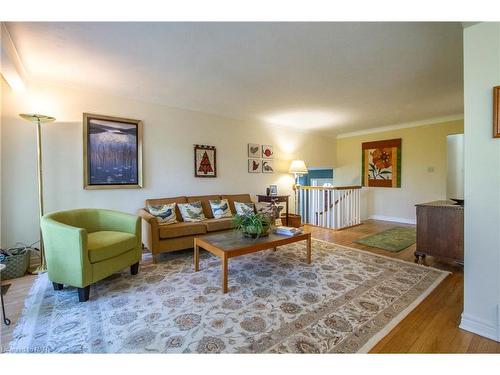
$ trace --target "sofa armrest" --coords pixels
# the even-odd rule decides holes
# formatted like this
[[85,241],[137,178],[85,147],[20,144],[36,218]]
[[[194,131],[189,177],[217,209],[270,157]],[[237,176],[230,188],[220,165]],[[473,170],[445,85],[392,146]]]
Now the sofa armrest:
[[152,224],[152,220],[153,221],[157,223],[156,217],[143,208],[139,210],[138,215],[143,219],[150,224]]
[[139,210],[138,214],[143,220],[144,225],[143,226],[143,232],[145,243],[148,249],[154,254],[159,252],[159,240],[160,242],[159,233],[159,225],[156,217],[143,208]]

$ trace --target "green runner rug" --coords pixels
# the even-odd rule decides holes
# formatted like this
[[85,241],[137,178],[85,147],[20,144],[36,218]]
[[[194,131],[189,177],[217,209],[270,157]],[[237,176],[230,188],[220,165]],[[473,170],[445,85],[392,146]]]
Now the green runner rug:
[[400,227],[395,227],[388,230],[360,239],[354,242],[367,246],[379,248],[393,252],[398,252],[408,247],[416,242],[416,228]]

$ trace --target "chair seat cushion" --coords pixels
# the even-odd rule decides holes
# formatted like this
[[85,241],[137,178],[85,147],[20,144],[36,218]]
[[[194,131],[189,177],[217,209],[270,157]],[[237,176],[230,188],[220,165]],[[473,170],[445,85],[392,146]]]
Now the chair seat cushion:
[[129,233],[112,231],[96,231],[88,234],[87,241],[87,246],[89,253],[90,263],[96,263],[108,259],[109,259],[124,253],[134,248],[137,240],[135,235]]
[[201,222],[181,222],[179,223],[164,225],[165,224],[159,225],[159,233],[160,239],[166,239],[192,235],[203,234],[207,232],[206,226]]
[[231,218],[222,218],[218,219],[209,219],[202,222],[207,226],[207,231],[210,232],[224,230],[228,230],[233,228],[233,219]]

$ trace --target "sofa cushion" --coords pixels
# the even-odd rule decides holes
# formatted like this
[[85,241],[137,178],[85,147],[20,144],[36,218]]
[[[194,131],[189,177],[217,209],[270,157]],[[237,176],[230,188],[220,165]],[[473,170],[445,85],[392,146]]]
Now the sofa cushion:
[[196,202],[179,204],[179,208],[184,222],[197,222],[205,220],[206,218],[203,211],[202,205],[200,201]]
[[151,214],[155,216],[158,223],[163,224],[172,224],[177,222],[176,213],[176,203],[157,205],[148,205],[147,209]]
[[207,195],[205,196],[188,196],[187,198],[187,202],[191,203],[192,202],[201,202],[203,208],[203,212],[206,218],[214,218],[210,205],[209,201],[212,200],[217,200],[221,199],[221,195]]
[[223,218],[228,218],[232,217],[232,213],[230,209],[228,200],[226,199],[223,199],[219,200],[211,200],[209,201],[214,218],[218,219]]
[[234,203],[235,201],[248,203],[252,202],[251,198],[249,194],[236,194],[234,195],[223,195],[222,194],[221,199],[228,199],[231,211],[235,214],[236,210]]
[[202,222],[206,225],[208,233],[209,232],[225,230],[228,230],[233,228],[233,219],[231,218],[223,218],[217,219],[213,218],[215,219],[208,219]]
[[109,259],[124,253],[134,248],[137,244],[137,240],[135,235],[129,233],[112,231],[97,231],[88,234],[87,241],[87,248],[89,252],[89,259],[91,263],[96,263],[104,260]]
[[235,210],[237,215],[247,215],[253,213],[255,213],[255,207],[254,203],[240,202],[234,202],[235,206]]
[[182,222],[173,224],[165,225],[159,225],[159,235],[160,239],[166,239],[187,236],[202,234],[207,233],[207,226],[202,222]]
[[177,206],[175,211],[176,213],[176,220],[178,221],[182,221],[182,217],[179,209],[178,206],[179,203],[187,203],[187,199],[186,196],[177,196],[179,197],[163,198],[147,199],[146,202],[146,208],[150,205],[161,205],[173,203],[177,203]]

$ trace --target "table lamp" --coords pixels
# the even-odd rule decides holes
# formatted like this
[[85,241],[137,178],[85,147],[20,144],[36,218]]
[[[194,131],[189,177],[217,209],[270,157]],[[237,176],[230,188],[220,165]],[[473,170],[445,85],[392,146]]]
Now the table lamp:
[[[37,125],[37,152],[38,162],[37,166],[38,188],[39,212],[40,219],[44,215],[43,194],[43,187],[42,164],[42,156],[41,133],[41,124],[55,121],[56,119],[47,115],[27,113],[28,114],[19,114],[20,117],[24,119]],[[46,271],[46,263],[45,259],[43,241],[42,236],[40,231],[40,265],[35,272],[37,273],[41,273]]]

